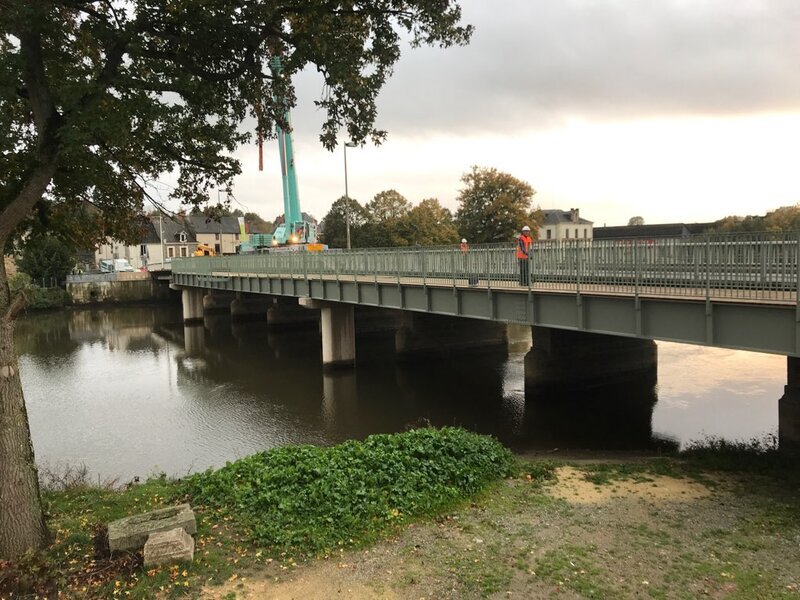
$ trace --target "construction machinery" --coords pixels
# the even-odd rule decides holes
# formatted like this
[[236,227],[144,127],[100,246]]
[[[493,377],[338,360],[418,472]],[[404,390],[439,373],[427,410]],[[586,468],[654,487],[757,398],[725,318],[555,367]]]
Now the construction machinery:
[[[292,137],[291,133],[276,125],[276,133],[278,140],[280,162],[281,166],[284,208],[284,222],[278,225],[272,234],[249,234],[247,241],[243,240],[239,252],[245,252],[262,251],[266,249],[286,247],[310,246],[305,249],[312,251],[319,251],[317,240],[316,224],[304,219],[300,204]],[[282,67],[280,57],[273,57],[270,62],[270,68],[275,75],[280,74]],[[291,123],[288,107],[283,114],[287,124]]]
[[198,244],[193,256],[197,257],[206,256],[215,256],[216,254],[215,250],[210,246],[206,244]]

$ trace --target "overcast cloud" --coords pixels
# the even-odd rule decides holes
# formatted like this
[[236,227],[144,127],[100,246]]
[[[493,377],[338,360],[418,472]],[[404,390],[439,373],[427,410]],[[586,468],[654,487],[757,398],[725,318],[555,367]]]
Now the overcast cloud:
[[[587,217],[599,223],[618,224],[639,213],[649,222],[711,220],[729,214],[753,214],[800,201],[795,153],[800,131],[800,0],[462,0],[465,21],[477,27],[471,44],[465,48],[407,48],[379,99],[378,126],[389,131],[389,141],[378,149],[369,146],[351,150],[350,194],[364,203],[382,190],[395,188],[414,202],[434,196],[454,210],[461,176],[472,164],[497,167],[531,183],[538,191],[535,201],[546,208],[579,206]],[[323,87],[317,74],[309,70],[296,78],[298,105],[292,113],[303,208],[321,217],[344,191],[341,147],[333,154],[321,149],[318,138],[323,117],[312,105]],[[266,171],[258,173],[254,146],[240,150],[244,172],[235,185],[236,196],[244,205],[271,218],[283,211],[274,144],[268,144]]]
[[[477,27],[471,44],[463,48],[424,48],[406,51],[380,98],[379,124],[395,135],[409,135],[433,131],[464,132],[479,129],[502,130],[556,126],[564,117],[611,119],[694,114],[734,114],[795,109],[800,105],[800,0],[781,0],[463,0],[464,18]],[[304,105],[300,109],[304,122],[321,122],[309,104],[321,89],[315,74],[297,79]]]

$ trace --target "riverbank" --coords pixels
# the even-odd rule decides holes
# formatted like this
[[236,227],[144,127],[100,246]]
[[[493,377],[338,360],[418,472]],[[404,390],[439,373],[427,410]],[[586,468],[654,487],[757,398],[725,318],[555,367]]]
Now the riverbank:
[[[218,506],[198,506],[197,550],[193,564],[143,570],[135,554],[111,560],[94,550],[92,536],[102,539],[100,524],[111,518],[168,504],[185,484],[158,479],[123,491],[73,490],[46,494],[58,540],[49,554],[27,565],[28,575],[61,577],[66,597],[92,597],[311,598],[345,597],[358,598],[586,597],[591,598],[794,598],[800,593],[800,477],[796,463],[761,445],[735,446],[713,442],[680,455],[662,458],[606,459],[600,462],[567,456],[517,457],[512,476],[499,478],[463,500],[449,499],[430,511],[373,531],[368,527],[363,538],[348,538],[317,546],[273,547],[257,542],[234,512]],[[324,502],[308,507],[309,511],[324,514]],[[240,466],[234,477],[251,470]]]

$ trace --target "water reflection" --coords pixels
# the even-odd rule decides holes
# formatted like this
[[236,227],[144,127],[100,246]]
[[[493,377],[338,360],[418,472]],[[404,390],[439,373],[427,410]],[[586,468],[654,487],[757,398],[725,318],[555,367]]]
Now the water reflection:
[[23,318],[18,326],[17,345],[37,457],[41,462],[83,462],[100,475],[142,476],[161,468],[172,475],[216,465],[270,447],[290,443],[328,444],[377,432],[398,431],[417,424],[458,425],[494,435],[517,449],[537,448],[652,449],[671,439],[678,444],[707,433],[746,438],[777,428],[777,401],[782,392],[785,358],[659,343],[658,387],[655,372],[621,386],[593,390],[588,395],[553,392],[524,396],[524,354],[447,357],[416,364],[400,363],[394,359],[394,337],[391,332],[358,337],[357,371],[322,373],[319,334],[314,328],[272,333],[263,322],[233,323],[227,315],[209,316],[201,326],[183,327],[179,307],[141,308],[55,313]]

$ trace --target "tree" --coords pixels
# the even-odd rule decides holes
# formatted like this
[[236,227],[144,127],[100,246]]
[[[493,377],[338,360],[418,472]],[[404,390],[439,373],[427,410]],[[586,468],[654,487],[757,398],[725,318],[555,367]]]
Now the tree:
[[59,284],[65,280],[67,276],[75,265],[75,253],[68,245],[52,236],[44,235],[34,235],[27,240],[23,249],[18,265],[21,271],[30,276],[34,284],[43,281],[47,282],[54,280]]
[[628,222],[628,226],[641,226],[645,224],[643,217],[639,216],[635,216],[630,218]]
[[[142,213],[144,198],[158,205],[149,183],[170,171],[178,178],[170,195],[189,207],[204,204],[211,189],[227,189],[241,168],[232,151],[253,137],[243,125],[246,118],[254,119],[258,137],[272,137],[276,123],[289,129],[286,114],[296,101],[291,76],[311,64],[324,78],[324,95],[316,102],[325,115],[320,138],[325,148],[334,149],[341,129],[352,142],[382,141],[386,133],[375,128],[376,98],[400,54],[401,32],[407,32],[412,44],[450,45],[468,43],[472,27],[460,25],[461,13],[456,0],[355,0],[346,3],[303,0],[226,0],[175,3],[169,0],[41,0],[26,2],[2,0],[0,18],[0,248],[41,205],[70,207],[89,202],[102,216],[84,244],[98,243],[109,236],[132,242],[129,224]],[[30,548],[42,547],[47,537],[13,338],[13,322],[25,303],[23,297],[12,298],[4,270],[0,268],[0,367],[0,443],[0,558],[11,558]]]
[[420,245],[424,246],[453,244],[458,242],[459,238],[451,212],[447,209],[441,206],[438,200],[434,198],[422,200],[418,205],[414,206],[406,216],[401,220],[400,227],[403,237],[407,240],[409,245]]
[[254,212],[248,212],[244,213],[244,221],[249,227],[250,232],[255,233],[270,233],[274,230],[274,225],[268,221],[264,220],[261,216]]
[[408,245],[408,241],[402,234],[400,226],[403,219],[409,214],[411,207],[410,202],[394,189],[380,192],[364,207],[367,215],[367,221],[363,229],[361,241],[364,245],[376,247],[397,246],[403,246]]
[[457,199],[460,205],[456,215],[456,222],[459,233],[471,243],[511,241],[522,226],[527,223],[535,232],[535,225],[532,220],[536,216],[531,210],[531,203],[535,190],[527,183],[496,169],[473,166],[470,172],[464,174],[460,180],[466,185],[459,193]]
[[359,248],[362,236],[361,231],[367,220],[366,212],[363,206],[355,199],[342,196],[333,203],[329,211],[322,221],[321,226],[321,241],[333,248],[347,248],[346,224],[347,214],[349,210],[351,237],[351,246]]

